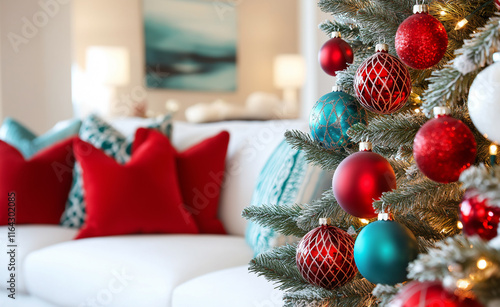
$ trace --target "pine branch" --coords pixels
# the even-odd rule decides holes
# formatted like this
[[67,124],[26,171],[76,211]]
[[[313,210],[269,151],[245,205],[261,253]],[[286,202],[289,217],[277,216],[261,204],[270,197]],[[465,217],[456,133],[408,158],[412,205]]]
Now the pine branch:
[[275,283],[278,289],[285,291],[299,291],[311,286],[303,279],[295,263],[296,251],[296,244],[274,248],[274,249],[262,253],[250,262],[249,271],[255,273],[259,276],[263,276],[271,282]]
[[446,101],[453,105],[457,105],[467,98],[469,88],[476,76],[485,65],[491,63],[492,54],[500,49],[500,16],[496,15],[490,19],[485,27],[478,30],[470,39],[466,41],[462,48],[458,49],[456,52],[459,56],[453,60],[443,69],[433,72],[429,79],[430,83],[428,88],[423,97],[424,103],[422,107],[426,115],[430,115],[434,107],[445,104]]
[[321,168],[325,170],[335,170],[339,163],[349,155],[345,150],[339,150],[333,151],[325,148],[316,142],[313,141],[311,137],[307,134],[301,131],[297,130],[293,130],[285,132],[285,137],[287,141],[294,149],[299,150],[303,150],[305,154],[306,161]]
[[[460,201],[463,195],[463,193],[458,183],[442,184],[426,179],[425,179],[402,186],[395,190],[383,194],[379,200],[374,202],[374,207],[380,211],[384,207],[390,206],[392,212],[399,214],[408,214],[420,206],[427,207],[427,204],[434,204],[446,201]],[[410,206],[407,204],[413,204]]]
[[[460,235],[449,238],[442,242],[437,243],[435,248],[429,250],[427,254],[421,254],[416,261],[410,263],[408,277],[422,281],[431,280],[445,280],[450,285],[456,285],[458,280],[462,279],[470,282],[472,291],[481,299],[485,306],[492,300],[499,299],[500,295],[500,254],[497,249],[479,238],[475,237],[469,239]],[[483,258],[488,262],[485,269],[479,269],[477,265],[479,259]]]
[[296,205],[291,206],[289,205],[270,205],[264,204],[260,206],[251,206],[244,209],[242,213],[243,218],[258,224],[264,227],[270,228],[286,236],[303,237],[307,232],[297,226],[297,219],[302,215],[302,210],[300,206]]
[[344,15],[349,18],[353,18],[357,15],[359,10],[366,6],[369,1],[367,0],[338,0],[334,1],[328,0],[320,0],[318,3],[319,8],[324,12],[329,13],[334,13],[337,15]]
[[303,208],[302,213],[297,219],[297,226],[307,232],[317,227],[318,227],[319,218],[331,217],[333,225],[345,231],[347,231],[351,226],[357,229],[363,225],[358,218],[352,216],[345,212],[338,204],[333,194],[333,191],[329,190],[324,193],[321,199],[313,201],[312,203],[307,205]]
[[500,166],[496,165],[492,167],[488,167],[483,164],[476,167],[472,167],[464,171],[460,176],[460,180],[463,184],[463,188],[469,190],[469,193],[474,192],[475,195],[479,195],[484,198],[488,199],[488,204],[500,207]]
[[327,306],[334,307],[370,306],[371,306],[376,302],[376,298],[371,295],[374,285],[369,282],[365,279],[358,275],[355,279],[342,287],[331,291],[327,291],[320,288],[313,287],[292,293],[285,293],[284,298],[285,302],[285,306],[319,306],[323,307]]
[[421,114],[416,114],[412,112],[406,112],[393,115],[380,116],[369,121],[369,125],[357,124],[351,127],[347,133],[353,142],[360,142],[368,140],[381,147],[398,148],[402,146],[407,146],[412,147],[415,136],[420,128],[428,119]]
[[329,36],[333,32],[337,31],[341,32],[343,38],[345,39],[356,40],[359,35],[359,29],[357,26],[350,24],[345,24],[334,21],[327,20],[325,21],[319,25],[319,28]]

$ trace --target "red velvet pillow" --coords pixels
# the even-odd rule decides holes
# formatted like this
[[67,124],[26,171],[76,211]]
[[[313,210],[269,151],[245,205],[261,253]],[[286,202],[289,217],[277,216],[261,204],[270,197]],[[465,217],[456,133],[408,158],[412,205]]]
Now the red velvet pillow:
[[[131,160],[125,165],[118,164],[115,160],[91,145],[80,140],[76,143],[80,145],[85,144],[90,150],[78,150],[84,146],[75,146],[75,154],[83,169],[83,181],[85,193],[87,215],[84,225],[76,237],[77,239],[100,236],[107,236],[146,233],[199,233],[191,214],[182,207],[182,199],[177,178],[175,162],[175,150],[171,145],[168,139],[160,133],[152,130],[140,129],[136,133]],[[136,143],[139,139],[141,143],[138,147]]]
[[[227,234],[222,223],[217,217],[220,194],[220,190],[224,176],[226,155],[229,142],[229,134],[226,130],[216,135],[203,141],[176,155],[177,167],[177,174],[184,203],[184,207],[190,212],[198,227],[200,233],[221,234]],[[138,133],[134,142],[134,146],[140,145],[143,141],[143,136]]]
[[15,224],[59,224],[68,196],[72,181],[72,174],[74,162],[73,145],[75,138],[71,138],[56,144],[37,153],[27,161],[19,151],[7,143],[0,141],[0,194],[3,198],[0,202],[0,225],[8,225],[9,221],[9,212],[15,211]]
[[178,176],[185,207],[192,215],[201,233],[220,234],[227,234],[217,215],[220,195],[220,191],[224,176],[226,155],[229,141],[229,132],[223,131],[217,135],[207,139],[180,153],[176,156]]

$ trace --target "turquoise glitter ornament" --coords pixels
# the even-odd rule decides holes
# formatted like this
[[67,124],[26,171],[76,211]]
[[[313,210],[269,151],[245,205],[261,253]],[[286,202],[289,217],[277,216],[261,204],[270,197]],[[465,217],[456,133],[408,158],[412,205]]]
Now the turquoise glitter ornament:
[[416,259],[418,252],[418,244],[416,239],[412,232],[405,226],[389,219],[389,214],[384,213],[379,215],[379,220],[368,225],[360,232],[355,242],[354,249],[354,257],[356,265],[360,273],[369,281],[376,284],[382,284],[393,285],[403,282],[407,280],[407,267],[410,262]]
[[354,97],[342,91],[341,87],[334,86],[331,92],[321,97],[311,111],[309,123],[312,138],[323,146],[328,149],[336,149],[345,146],[349,146],[353,144],[347,135],[347,130],[352,126],[358,123],[367,123],[365,110],[359,105]]

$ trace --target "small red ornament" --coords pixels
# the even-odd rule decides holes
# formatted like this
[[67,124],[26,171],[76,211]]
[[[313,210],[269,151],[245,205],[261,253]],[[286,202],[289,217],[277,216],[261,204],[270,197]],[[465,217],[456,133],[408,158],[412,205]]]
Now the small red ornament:
[[483,197],[473,190],[468,190],[465,194],[462,202],[460,206],[460,219],[463,225],[463,232],[468,236],[472,236],[477,235],[484,240],[488,241],[498,236],[498,228],[500,221],[500,208],[495,206],[490,206],[488,199]]
[[377,52],[362,63],[357,70],[354,81],[354,87],[356,96],[361,105],[366,109],[372,112],[380,114],[389,114],[397,111],[404,107],[411,93],[411,78],[407,67],[398,59],[388,53],[388,44],[378,44],[376,48]]
[[407,18],[398,28],[395,39],[395,45],[397,53],[402,62],[415,69],[426,69],[438,64],[445,54],[448,46],[448,37],[445,27],[435,18],[428,14],[428,5],[417,5],[413,8],[415,14]]
[[325,72],[330,75],[335,76],[338,71],[342,71],[348,67],[348,64],[352,64],[354,59],[354,55],[353,50],[350,45],[341,38],[340,32],[332,32],[332,38],[325,43],[320,50],[318,55],[319,59],[320,65]]
[[399,294],[391,301],[390,306],[407,307],[416,307],[414,306],[428,307],[482,307],[482,305],[474,299],[458,296],[453,293],[446,290],[439,281],[429,281],[425,282],[413,281],[403,287]]
[[335,198],[344,211],[358,218],[373,218],[377,216],[372,205],[374,200],[378,200],[383,193],[390,191],[396,188],[396,177],[394,171],[389,163],[385,158],[378,154],[371,152],[371,143],[360,143],[360,151],[351,155],[341,162],[335,171],[332,182],[332,187]]
[[500,0],[495,0],[495,4],[496,8],[500,10]]
[[476,158],[476,142],[472,133],[468,127],[461,121],[450,116],[450,110],[445,107],[435,107],[434,112],[436,118],[430,120],[420,128],[414,140],[413,152],[416,163],[421,172],[431,180],[442,183],[448,183],[457,181],[461,173],[473,164]]
[[296,264],[302,276],[311,284],[322,287],[329,290],[342,286],[354,278],[357,272],[353,254],[354,240],[348,233],[336,227],[330,226],[330,219],[320,219],[320,227],[314,229],[305,235],[298,244],[296,255]]

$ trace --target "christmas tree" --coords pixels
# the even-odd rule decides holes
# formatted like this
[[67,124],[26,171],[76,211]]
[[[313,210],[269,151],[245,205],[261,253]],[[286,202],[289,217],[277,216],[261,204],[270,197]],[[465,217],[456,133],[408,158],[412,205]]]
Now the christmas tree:
[[287,236],[301,238],[300,242],[275,248],[260,254],[250,264],[251,271],[266,278],[284,292],[285,306],[426,306],[432,302],[445,303],[449,306],[493,306],[500,301],[500,246],[497,231],[500,215],[500,167],[496,166],[496,143],[500,141],[500,126],[495,119],[500,113],[500,63],[494,63],[495,53],[500,51],[500,25],[499,2],[482,0],[438,0],[425,4],[421,1],[405,0],[319,0],[319,8],[333,16],[319,27],[333,38],[320,50],[320,64],[327,73],[336,76],[336,88],[319,100],[311,115],[311,131],[288,131],[285,136],[289,144],[305,153],[308,162],[335,173],[332,190],[326,191],[321,198],[308,204],[272,205],[245,208],[243,217]]

